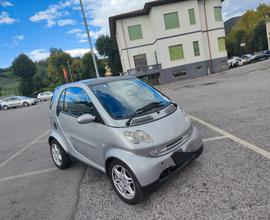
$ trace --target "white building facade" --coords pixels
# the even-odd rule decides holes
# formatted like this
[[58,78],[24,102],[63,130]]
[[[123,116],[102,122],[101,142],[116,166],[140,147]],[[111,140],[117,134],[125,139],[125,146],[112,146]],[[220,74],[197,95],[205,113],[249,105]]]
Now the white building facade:
[[159,0],[146,3],[144,9],[116,16],[110,18],[110,26],[111,36],[116,38],[119,50],[123,71],[129,74],[133,74],[155,84],[160,83],[168,83],[185,78],[193,78],[223,71],[227,68],[227,54],[225,42],[225,34],[222,16],[221,0]]

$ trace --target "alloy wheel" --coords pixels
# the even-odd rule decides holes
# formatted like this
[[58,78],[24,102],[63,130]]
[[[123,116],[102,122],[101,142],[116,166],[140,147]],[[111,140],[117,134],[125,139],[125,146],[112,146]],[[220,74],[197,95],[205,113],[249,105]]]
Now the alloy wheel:
[[131,198],[132,200],[135,195],[135,185],[131,175],[130,174],[123,166],[119,165],[115,165],[112,170],[112,179],[116,189],[123,197],[130,200]]

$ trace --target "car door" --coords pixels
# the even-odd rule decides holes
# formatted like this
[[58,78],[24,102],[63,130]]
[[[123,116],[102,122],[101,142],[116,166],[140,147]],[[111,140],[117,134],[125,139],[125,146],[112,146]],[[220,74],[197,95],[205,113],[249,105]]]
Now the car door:
[[21,99],[16,97],[14,98],[12,99],[14,99],[13,102],[14,107],[21,106],[23,104]]
[[[78,87],[73,87],[65,90],[62,94],[59,101],[58,113],[58,121],[61,127],[62,132],[70,145],[80,156],[86,158],[95,164],[100,165],[104,163],[103,159],[102,140],[102,127],[104,126],[99,119],[100,117],[91,100],[84,90]],[[88,124],[79,124],[77,120],[79,116],[87,113],[96,116],[96,121]]]

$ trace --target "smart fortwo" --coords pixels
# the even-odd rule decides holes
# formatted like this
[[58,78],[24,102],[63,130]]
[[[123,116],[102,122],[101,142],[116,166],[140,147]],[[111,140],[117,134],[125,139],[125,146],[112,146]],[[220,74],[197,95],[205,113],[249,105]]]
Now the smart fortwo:
[[203,145],[201,137],[197,129],[191,124],[191,120],[180,107],[159,91],[142,81],[134,77],[112,77],[87,80],[61,86],[55,90],[50,107],[51,132],[49,138],[51,156],[56,166],[61,169],[69,167],[73,158],[102,171],[110,178],[115,191],[122,200],[130,204],[140,203],[147,189],[160,184],[184,165],[200,156],[203,150]]

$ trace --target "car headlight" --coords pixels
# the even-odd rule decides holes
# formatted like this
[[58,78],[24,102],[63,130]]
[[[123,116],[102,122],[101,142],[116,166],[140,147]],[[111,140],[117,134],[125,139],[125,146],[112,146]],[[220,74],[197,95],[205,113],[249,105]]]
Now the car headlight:
[[138,130],[134,132],[129,131],[125,131],[124,134],[125,138],[129,141],[134,144],[147,143],[151,143],[153,142],[151,136],[145,132],[141,130]]

